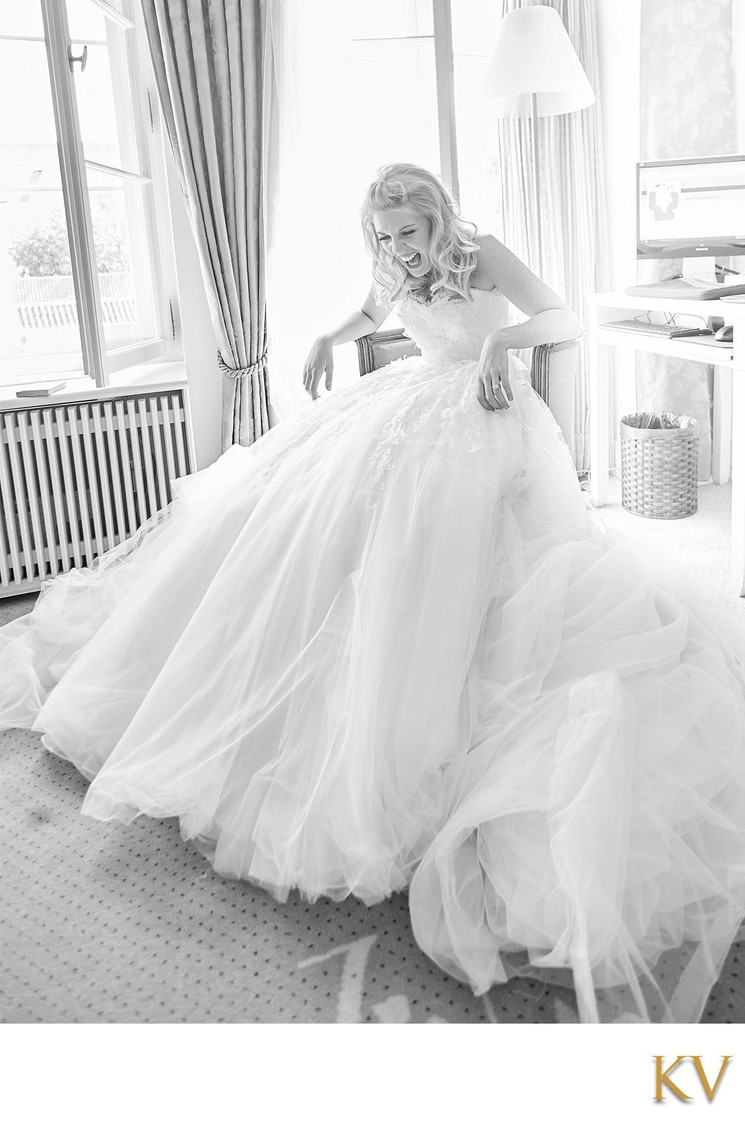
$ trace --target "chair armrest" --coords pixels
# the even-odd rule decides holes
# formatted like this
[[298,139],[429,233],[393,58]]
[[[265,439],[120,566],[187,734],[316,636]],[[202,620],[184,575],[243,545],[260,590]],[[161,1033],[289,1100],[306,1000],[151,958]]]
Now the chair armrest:
[[359,372],[361,376],[372,372],[389,363],[398,359],[421,354],[420,350],[412,339],[405,334],[402,328],[394,328],[389,330],[379,331],[363,336],[356,340],[358,355]]
[[538,345],[533,348],[531,363],[531,385],[544,401],[549,405],[550,393],[550,376],[558,377],[560,374],[565,379],[573,380],[579,354],[579,344],[583,335],[569,340]]
[[568,445],[573,449],[576,417],[575,402],[575,378],[579,359],[581,336],[570,340],[536,346],[533,350],[531,369],[531,386],[548,406],[557,422]]

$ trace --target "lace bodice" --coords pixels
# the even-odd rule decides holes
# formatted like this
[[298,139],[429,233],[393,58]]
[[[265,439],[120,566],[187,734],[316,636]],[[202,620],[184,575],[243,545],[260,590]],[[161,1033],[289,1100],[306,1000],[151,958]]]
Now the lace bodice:
[[[491,331],[506,324],[508,301],[499,291],[472,290],[472,299],[464,302],[438,298],[426,304],[407,296],[394,307],[407,333],[418,345],[423,357],[399,359],[326,398],[310,403],[284,426],[276,427],[251,447],[252,454],[259,455],[264,447],[273,454],[262,462],[260,477],[270,479],[287,458],[288,450],[301,448],[314,434],[324,455],[331,452],[335,443],[350,434],[350,422],[370,421],[368,458],[377,488],[382,487],[404,448],[428,432],[436,437],[443,430],[452,428],[460,439],[461,453],[473,453],[494,444],[492,417],[479,406],[476,395],[476,366],[485,338]],[[528,371],[517,358],[510,358],[513,393],[530,386]]]
[[459,361],[469,359],[478,359],[486,337],[491,331],[506,324],[508,301],[500,292],[473,289],[471,302],[436,298],[430,303],[423,303],[408,295],[394,307],[407,333],[417,343],[426,361]]

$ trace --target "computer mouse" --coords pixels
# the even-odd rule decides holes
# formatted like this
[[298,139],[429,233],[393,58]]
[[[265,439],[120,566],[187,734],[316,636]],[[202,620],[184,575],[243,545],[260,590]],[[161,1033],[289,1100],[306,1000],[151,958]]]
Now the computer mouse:
[[714,333],[714,337],[715,341],[733,343],[733,325],[724,325]]

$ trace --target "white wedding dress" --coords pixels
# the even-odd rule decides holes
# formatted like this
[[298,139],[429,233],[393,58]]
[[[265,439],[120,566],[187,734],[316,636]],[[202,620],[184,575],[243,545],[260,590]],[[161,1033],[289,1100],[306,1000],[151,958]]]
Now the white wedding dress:
[[606,537],[582,493],[560,431],[518,360],[512,360],[514,402],[507,412],[486,412],[475,399],[477,361],[488,330],[506,323],[506,299],[478,290],[469,302],[402,302],[399,316],[423,350],[312,403],[248,448],[232,447],[210,468],[175,482],[175,501],[127,543],[46,586],[33,612],[0,630],[0,726],[37,729],[49,750],[70,761],[91,781],[82,811],[103,820],[172,815],[219,872],[258,883],[282,900],[290,890],[375,903],[408,886],[413,927],[420,949],[478,993],[516,973],[574,984],[583,1020],[697,1020],[745,913],[745,686],[740,649],[724,613],[701,597],[664,586],[629,544]]

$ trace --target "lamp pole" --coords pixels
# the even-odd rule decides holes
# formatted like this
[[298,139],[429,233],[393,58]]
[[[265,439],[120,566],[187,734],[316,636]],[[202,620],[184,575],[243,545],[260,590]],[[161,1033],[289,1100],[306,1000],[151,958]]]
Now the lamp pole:
[[533,159],[534,169],[533,174],[535,218],[537,261],[537,275],[542,278],[543,274],[543,267],[542,224],[540,206],[541,202],[540,179],[538,129],[537,93],[531,92],[531,122],[533,149]]

